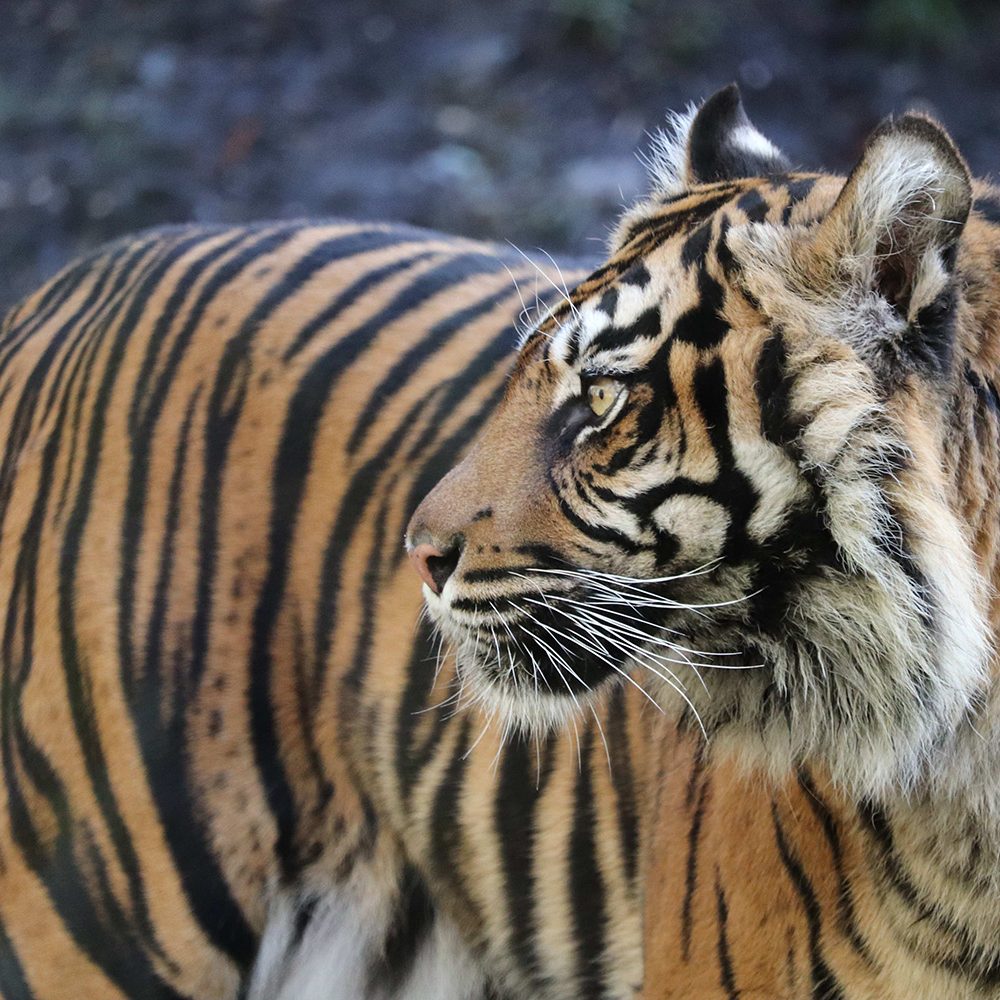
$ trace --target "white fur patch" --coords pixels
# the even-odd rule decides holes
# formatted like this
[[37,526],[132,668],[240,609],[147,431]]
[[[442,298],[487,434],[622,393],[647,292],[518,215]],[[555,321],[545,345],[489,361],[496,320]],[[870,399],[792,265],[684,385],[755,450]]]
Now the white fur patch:
[[286,891],[276,893],[260,945],[247,996],[248,1000],[437,1000],[471,1000],[482,995],[486,980],[455,929],[438,914],[431,931],[421,944],[413,966],[399,987],[391,992],[373,985],[373,970],[377,970],[394,915],[394,897],[372,884],[350,884],[328,890],[316,903],[300,940],[296,940],[296,925],[301,908],[298,894]]
[[736,128],[729,134],[728,139],[732,145],[754,157],[765,159],[780,158],[782,154],[779,149],[751,125],[743,125]]

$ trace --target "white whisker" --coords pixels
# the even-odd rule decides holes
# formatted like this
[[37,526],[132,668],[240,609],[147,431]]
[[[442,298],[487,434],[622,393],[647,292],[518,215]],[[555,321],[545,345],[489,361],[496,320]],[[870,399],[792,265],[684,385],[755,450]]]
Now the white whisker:
[[590,709],[599,732],[604,748],[608,766],[609,776],[613,785],[614,781],[614,776],[609,748],[601,722],[596,710],[592,704]]

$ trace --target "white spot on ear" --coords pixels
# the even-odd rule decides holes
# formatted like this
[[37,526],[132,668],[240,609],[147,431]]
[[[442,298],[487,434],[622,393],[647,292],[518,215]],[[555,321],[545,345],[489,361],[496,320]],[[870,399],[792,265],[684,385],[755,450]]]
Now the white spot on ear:
[[756,158],[767,159],[780,159],[782,154],[779,149],[751,125],[741,125],[730,133],[728,140],[733,146]]

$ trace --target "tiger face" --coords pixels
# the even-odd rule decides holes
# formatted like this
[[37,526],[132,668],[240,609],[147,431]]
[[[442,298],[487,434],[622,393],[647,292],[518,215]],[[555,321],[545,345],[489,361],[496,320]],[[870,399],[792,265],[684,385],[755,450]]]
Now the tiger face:
[[781,772],[808,758],[826,763],[834,777],[863,793],[914,782],[974,705],[985,681],[984,584],[950,473],[961,299],[960,235],[972,201],[969,173],[948,137],[929,120],[910,115],[875,131],[849,180],[790,172],[781,154],[750,125],[734,87],[675,122],[677,133],[655,149],[655,191],[619,225],[610,259],[526,336],[502,403],[465,458],[425,499],[410,522],[406,540],[434,620],[456,649],[461,678],[506,725],[533,730],[563,723],[608,683],[636,683],[658,704],[670,697],[719,744]]

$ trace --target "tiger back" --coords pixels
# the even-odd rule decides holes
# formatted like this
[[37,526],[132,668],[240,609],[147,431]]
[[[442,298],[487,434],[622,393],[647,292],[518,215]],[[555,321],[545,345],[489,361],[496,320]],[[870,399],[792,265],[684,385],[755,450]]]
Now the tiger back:
[[[474,997],[541,991],[568,997],[583,983],[628,997],[641,978],[637,863],[642,760],[630,761],[627,745],[648,721],[629,699],[613,698],[602,712],[606,737],[616,743],[616,791],[595,733],[500,749],[475,707],[456,702],[447,656],[439,666],[400,541],[410,511],[457,456],[503,392],[523,299],[542,305],[556,295],[548,273],[491,247],[399,227],[332,223],[162,230],[120,242],[72,265],[7,316],[0,337],[0,590],[3,596],[0,851],[0,993],[8,1000],[27,998]],[[580,905],[602,883],[608,922],[587,934],[597,953],[572,950]],[[527,840],[537,828],[537,865]]]

